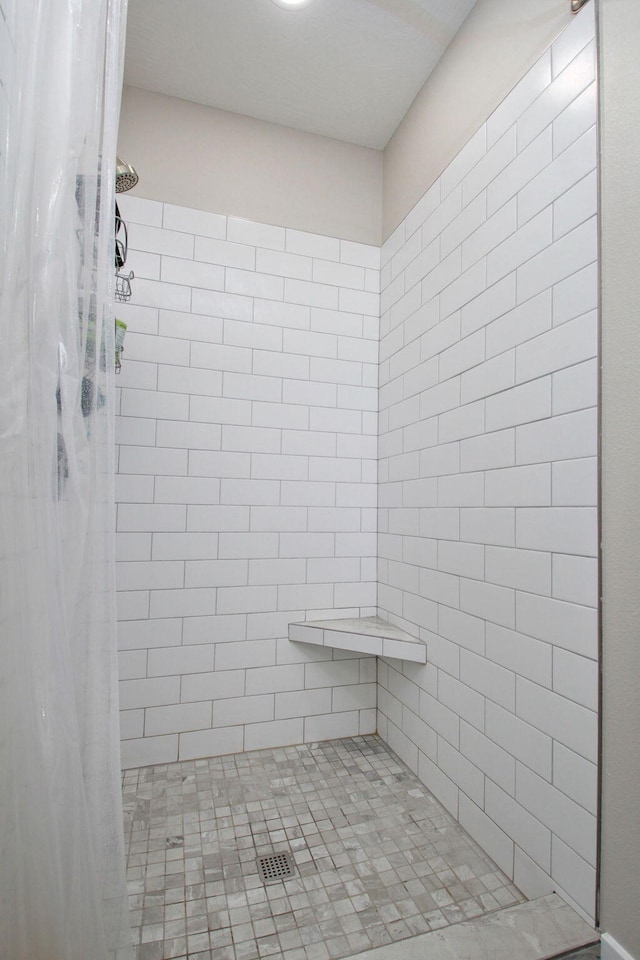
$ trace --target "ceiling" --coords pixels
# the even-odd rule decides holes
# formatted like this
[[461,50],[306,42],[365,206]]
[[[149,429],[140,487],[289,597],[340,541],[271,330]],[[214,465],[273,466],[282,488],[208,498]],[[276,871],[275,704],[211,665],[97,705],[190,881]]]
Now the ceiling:
[[412,101],[477,0],[316,0],[300,10],[285,10],[270,0],[129,0],[125,70],[125,84],[376,149],[384,149]]

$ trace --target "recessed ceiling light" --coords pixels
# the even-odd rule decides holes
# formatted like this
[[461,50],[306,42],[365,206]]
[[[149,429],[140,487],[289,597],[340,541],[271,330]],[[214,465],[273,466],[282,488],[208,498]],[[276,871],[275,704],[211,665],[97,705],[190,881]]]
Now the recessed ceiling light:
[[300,9],[308,5],[313,0],[273,0],[274,3],[283,8],[291,10]]

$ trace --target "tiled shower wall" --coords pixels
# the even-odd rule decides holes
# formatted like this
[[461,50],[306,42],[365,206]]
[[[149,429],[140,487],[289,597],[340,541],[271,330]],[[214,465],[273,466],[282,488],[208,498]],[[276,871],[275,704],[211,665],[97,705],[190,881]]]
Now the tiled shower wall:
[[383,247],[380,371],[379,613],[419,634],[427,644],[428,665],[379,663],[379,732],[516,883],[530,896],[560,889],[590,917],[595,903],[597,714],[597,364],[596,107],[594,73],[594,5],[590,3],[473,137]]
[[130,254],[124,271],[134,270],[133,297],[117,311],[128,324],[119,388],[117,506],[119,614],[123,763],[126,767],[374,732],[376,716],[376,659],[288,642],[288,623],[338,608],[345,617],[376,612],[377,376],[379,321],[379,248],[200,212],[128,196],[120,198],[121,214],[129,223]]

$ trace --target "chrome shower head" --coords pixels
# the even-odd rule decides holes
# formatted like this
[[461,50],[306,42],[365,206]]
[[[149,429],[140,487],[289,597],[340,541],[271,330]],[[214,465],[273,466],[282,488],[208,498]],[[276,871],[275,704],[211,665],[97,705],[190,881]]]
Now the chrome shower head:
[[116,172],[115,185],[116,193],[122,193],[128,191],[138,183],[139,177],[132,165],[126,163],[118,157],[116,159]]

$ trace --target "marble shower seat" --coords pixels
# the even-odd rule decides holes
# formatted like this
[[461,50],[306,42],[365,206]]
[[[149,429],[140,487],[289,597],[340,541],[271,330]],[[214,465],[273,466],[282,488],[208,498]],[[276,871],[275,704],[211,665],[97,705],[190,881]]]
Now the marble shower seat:
[[364,618],[332,619],[313,621],[303,621],[289,624],[289,639],[291,640],[378,656],[394,658],[419,663],[426,663],[426,646],[421,640],[379,617],[368,617]]

